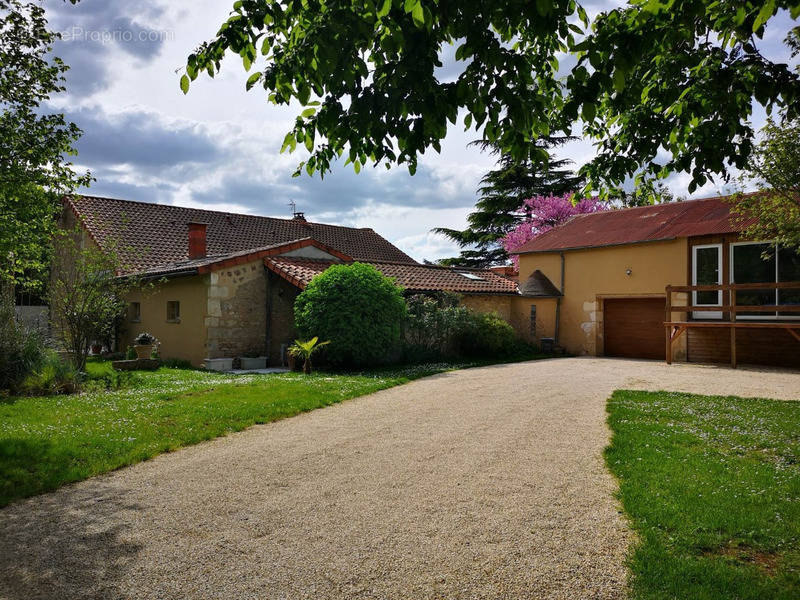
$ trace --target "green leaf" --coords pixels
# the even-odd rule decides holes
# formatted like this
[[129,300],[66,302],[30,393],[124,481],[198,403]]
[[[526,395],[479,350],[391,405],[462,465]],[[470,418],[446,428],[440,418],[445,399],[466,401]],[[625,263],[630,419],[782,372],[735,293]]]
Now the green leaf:
[[392,5],[392,0],[384,0],[384,1],[381,7],[377,12],[377,16],[379,19],[384,17],[388,15],[391,9]]
[[585,103],[582,108],[582,114],[584,122],[591,122],[595,119],[596,113],[596,106],[592,103]]
[[618,92],[622,92],[625,88],[626,78],[625,73],[619,68],[614,71],[613,76],[613,85],[614,89]]
[[764,3],[753,24],[753,32],[757,32],[775,12],[775,0],[769,0]]
[[301,116],[304,118],[308,118],[312,116],[316,113],[316,109],[312,107],[313,108],[306,108],[306,109],[302,111]]
[[293,152],[296,147],[296,141],[295,137],[294,132],[290,132],[286,134],[280,152],[282,153],[288,148]]
[[188,76],[184,74],[181,78],[180,81],[180,87],[183,93],[186,94],[188,93],[190,85],[190,80]]
[[421,3],[418,1],[412,12],[412,18],[415,24],[419,28],[424,27],[425,23],[424,11]]
[[249,90],[260,80],[263,74],[260,71],[251,75],[248,79],[246,83],[246,89]]

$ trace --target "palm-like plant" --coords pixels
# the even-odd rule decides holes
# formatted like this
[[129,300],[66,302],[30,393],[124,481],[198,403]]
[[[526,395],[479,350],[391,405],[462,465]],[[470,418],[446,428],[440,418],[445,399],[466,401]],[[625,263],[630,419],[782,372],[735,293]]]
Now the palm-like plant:
[[310,374],[312,370],[312,365],[311,358],[314,353],[324,346],[330,343],[329,341],[319,342],[317,337],[313,337],[312,339],[305,341],[295,340],[295,342],[289,349],[290,354],[297,358],[301,358],[304,360],[303,369],[304,374]]

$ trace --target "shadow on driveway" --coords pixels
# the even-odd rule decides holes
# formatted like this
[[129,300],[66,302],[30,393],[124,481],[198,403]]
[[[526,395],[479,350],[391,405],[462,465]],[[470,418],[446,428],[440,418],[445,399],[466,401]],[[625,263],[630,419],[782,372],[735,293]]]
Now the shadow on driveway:
[[71,598],[112,598],[116,596],[117,584],[136,557],[141,546],[125,539],[126,530],[119,517],[128,511],[137,511],[141,507],[125,502],[119,488],[94,485],[87,487],[69,489],[17,503],[0,510],[0,598],[12,600]]

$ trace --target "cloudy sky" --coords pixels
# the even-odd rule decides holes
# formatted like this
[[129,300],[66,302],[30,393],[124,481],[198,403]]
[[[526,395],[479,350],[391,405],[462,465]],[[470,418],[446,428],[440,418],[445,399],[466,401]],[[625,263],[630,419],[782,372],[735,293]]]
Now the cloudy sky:
[[[366,168],[357,176],[350,167],[341,167],[325,177],[290,177],[303,154],[279,154],[283,137],[291,127],[295,111],[269,105],[262,90],[244,91],[245,74],[239,61],[232,61],[215,80],[200,77],[186,97],[179,91],[177,71],[184,65],[185,58],[199,42],[211,38],[227,16],[233,0],[83,0],[76,6],[57,0],[45,1],[52,28],[63,33],[55,52],[71,66],[67,82],[68,92],[55,100],[55,105],[84,130],[76,163],[91,170],[96,180],[90,191],[96,195],[282,217],[290,216],[289,202],[294,200],[311,220],[375,229],[417,259],[434,259],[457,254],[457,250],[447,239],[429,232],[433,226],[461,228],[476,199],[475,191],[481,175],[493,166],[492,158],[467,145],[479,135],[452,126],[440,154],[424,155],[416,175],[412,177],[404,167],[391,170]],[[789,60],[782,42],[791,21],[784,15],[771,26],[760,48],[769,58]],[[581,140],[563,148],[560,154],[580,165],[592,157],[592,146]],[[686,196],[687,176],[676,175],[667,182],[677,195]],[[694,195],[709,195],[721,189],[710,183]],[[595,10],[608,3],[593,2]]]

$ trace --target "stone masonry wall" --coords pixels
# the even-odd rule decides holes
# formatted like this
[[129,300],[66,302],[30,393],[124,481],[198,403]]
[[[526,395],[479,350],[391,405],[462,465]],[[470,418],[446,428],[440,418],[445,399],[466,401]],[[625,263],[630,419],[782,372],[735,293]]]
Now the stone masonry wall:
[[266,320],[267,288],[265,270],[261,260],[212,272],[210,276],[205,324],[207,328],[206,353],[209,358],[229,358],[238,357],[251,353],[266,355]]

